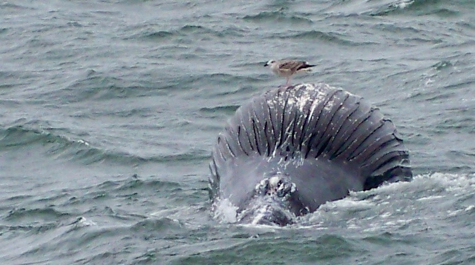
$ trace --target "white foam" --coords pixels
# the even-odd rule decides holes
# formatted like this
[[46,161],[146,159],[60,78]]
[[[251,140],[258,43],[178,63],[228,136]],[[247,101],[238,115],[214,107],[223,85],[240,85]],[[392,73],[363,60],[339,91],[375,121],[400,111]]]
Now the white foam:
[[368,201],[359,200],[355,200],[355,198],[351,197],[347,197],[345,198],[340,200],[329,202],[326,203],[321,206],[320,205],[320,209],[324,211],[328,211],[336,209],[343,210],[364,210],[369,209],[374,206],[374,204]]
[[[466,218],[465,215],[469,215],[475,210],[475,203],[470,199],[475,190],[475,178],[469,175],[439,173],[416,175],[413,180],[409,182],[390,183],[377,188],[366,191],[352,192],[346,197],[340,200],[325,203],[314,212],[296,219],[297,224],[289,226],[293,228],[318,230],[347,229],[371,232],[389,231],[395,229],[400,229],[410,232],[416,230],[435,229],[439,226],[444,224],[454,217]],[[224,200],[218,204],[215,214],[216,218],[222,222],[233,223],[237,222],[238,217],[236,213],[238,208],[228,201]]]
[[414,3],[414,0],[402,0],[398,2],[394,5],[397,7],[401,9],[403,9],[409,6]]
[[228,223],[233,223],[237,222],[237,211],[239,208],[231,203],[228,199],[222,199],[224,200],[219,200],[212,206],[215,207],[214,216],[215,219],[221,222]]
[[81,216],[82,217],[80,217],[73,223],[77,226],[80,227],[93,226],[97,226],[97,224],[91,220],[87,219],[86,218]]
[[475,205],[470,198],[475,191],[475,178],[469,175],[438,173],[418,175],[410,182],[404,182],[390,183],[377,188],[366,191],[350,192],[349,196],[337,201],[329,202],[322,205],[315,212],[302,217],[298,226],[303,229],[307,227],[313,229],[346,229],[376,232],[398,229],[406,230],[410,232],[414,230],[434,229],[439,226],[449,222],[449,218],[457,217],[464,218],[463,216],[471,213],[475,209]]

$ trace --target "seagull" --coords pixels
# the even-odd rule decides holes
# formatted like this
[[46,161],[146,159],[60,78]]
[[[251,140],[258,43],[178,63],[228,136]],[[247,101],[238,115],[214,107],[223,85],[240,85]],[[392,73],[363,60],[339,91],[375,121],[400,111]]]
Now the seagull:
[[312,69],[309,68],[316,66],[314,65],[310,65],[308,62],[295,60],[269,60],[263,67],[270,66],[270,68],[275,74],[286,78],[286,86],[288,86],[289,85],[290,77],[296,73],[303,72],[308,72]]

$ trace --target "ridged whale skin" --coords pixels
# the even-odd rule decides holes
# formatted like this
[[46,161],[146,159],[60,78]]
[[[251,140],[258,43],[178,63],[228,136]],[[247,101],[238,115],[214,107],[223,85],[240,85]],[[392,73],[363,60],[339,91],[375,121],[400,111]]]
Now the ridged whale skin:
[[341,89],[324,84],[300,84],[270,90],[259,96],[252,98],[250,102],[240,107],[218,136],[214,148],[210,165],[211,175],[209,179],[211,200],[215,203],[226,199],[237,208],[236,217],[238,222],[260,224],[285,225],[293,223],[296,217],[315,211],[318,207],[326,202],[341,199],[348,195],[349,191],[361,191],[377,187],[386,182],[407,181],[412,178],[408,152],[393,123],[382,115],[380,111],[361,98]]

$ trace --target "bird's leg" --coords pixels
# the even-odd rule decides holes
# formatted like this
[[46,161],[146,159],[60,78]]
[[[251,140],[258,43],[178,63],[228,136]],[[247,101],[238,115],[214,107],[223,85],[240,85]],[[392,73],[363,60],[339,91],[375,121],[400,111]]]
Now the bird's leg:
[[287,86],[291,85],[289,83],[290,80],[290,77],[286,77],[286,86]]

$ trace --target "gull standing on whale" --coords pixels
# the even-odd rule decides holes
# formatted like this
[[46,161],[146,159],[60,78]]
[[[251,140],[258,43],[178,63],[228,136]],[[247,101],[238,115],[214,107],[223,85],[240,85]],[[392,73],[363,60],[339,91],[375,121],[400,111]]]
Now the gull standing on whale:
[[310,65],[308,62],[295,60],[269,60],[263,67],[270,66],[270,68],[275,74],[286,78],[286,86],[289,86],[290,77],[295,74],[301,72],[308,72],[312,70],[310,68],[316,66],[314,65]]

